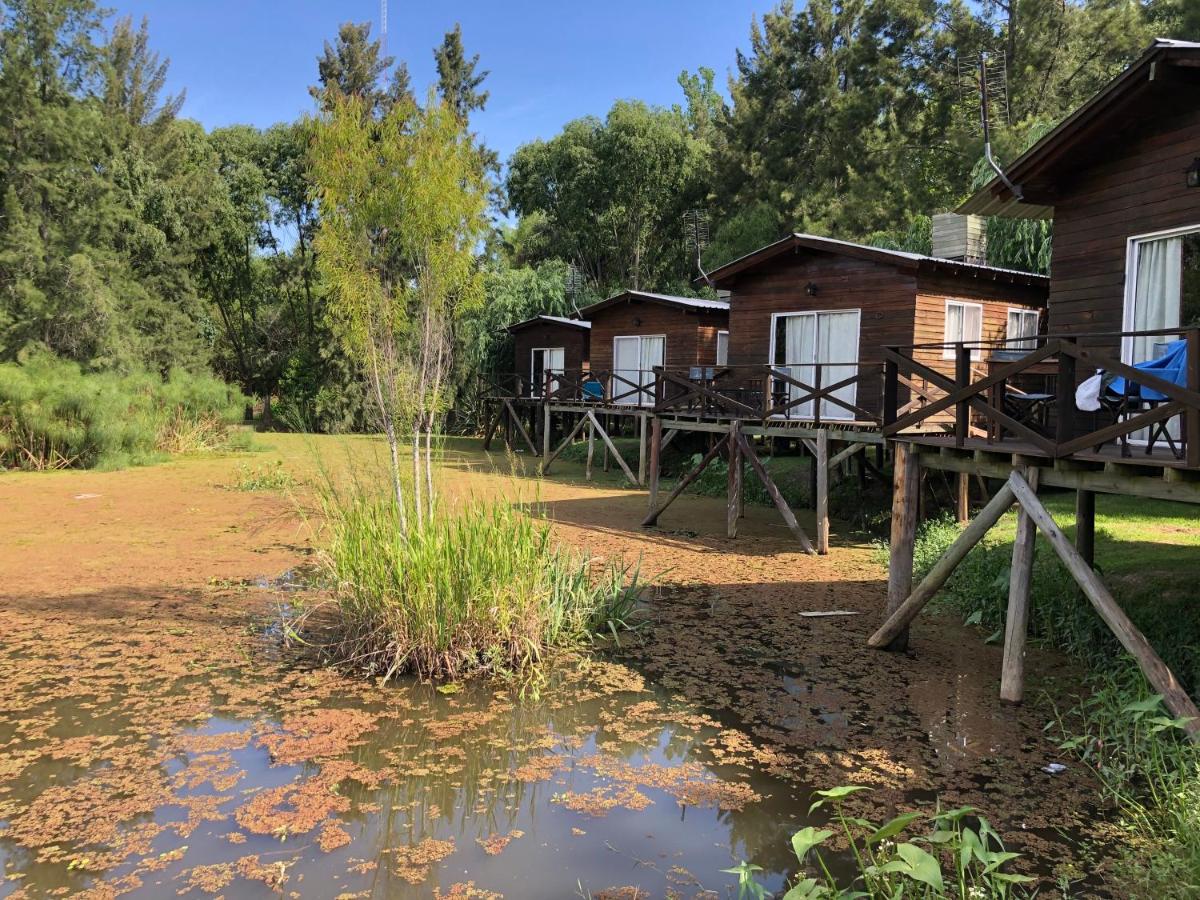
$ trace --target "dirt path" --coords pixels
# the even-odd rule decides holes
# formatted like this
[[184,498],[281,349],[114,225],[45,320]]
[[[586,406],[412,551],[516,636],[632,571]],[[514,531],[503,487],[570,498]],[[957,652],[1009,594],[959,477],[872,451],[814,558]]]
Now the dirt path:
[[[1012,849],[1032,854],[1045,872],[1073,856],[1076,848],[1055,829],[1088,834],[1095,787],[1077,767],[1055,777],[1041,771],[1057,754],[1041,732],[1049,711],[1037,700],[1020,709],[1002,707],[998,699],[999,648],[983,646],[978,633],[925,617],[914,628],[911,653],[898,655],[869,651],[864,644],[884,602],[884,570],[873,548],[835,529],[832,554],[816,559],[802,554],[772,511],[750,506],[738,540],[723,538],[724,501],[685,496],[649,531],[636,527],[646,503],[643,492],[573,483],[574,467],[563,465],[564,480],[537,482],[489,470],[482,455],[453,453],[448,463],[447,490],[465,495],[502,491],[544,503],[560,537],[597,555],[634,558],[656,583],[653,628],[626,649],[626,658],[662,686],[744,734],[773,768],[812,788],[852,782],[875,788],[860,804],[876,815],[917,800],[977,806],[1002,828]],[[0,620],[7,633],[78,642],[100,641],[100,635],[151,634],[127,652],[161,662],[164,641],[179,658],[210,666],[238,651],[232,638],[275,597],[251,586],[304,562],[309,532],[283,494],[231,491],[240,464],[260,466],[278,459],[302,477],[313,477],[310,450],[300,438],[277,437],[270,451],[244,459],[199,459],[113,473],[0,474]],[[1051,656],[1035,653],[1030,660],[1032,697],[1067,673]],[[10,756],[22,749],[22,735],[0,732],[0,749]],[[856,611],[858,616],[807,619],[798,613],[832,609]]]

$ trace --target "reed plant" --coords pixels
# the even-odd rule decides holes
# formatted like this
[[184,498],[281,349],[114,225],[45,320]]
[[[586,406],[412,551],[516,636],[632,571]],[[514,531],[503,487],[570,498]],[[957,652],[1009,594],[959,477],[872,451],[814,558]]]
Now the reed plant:
[[553,543],[549,524],[528,514],[519,504],[503,499],[471,499],[457,505],[439,504],[425,517],[401,516],[394,493],[370,490],[357,482],[339,487],[327,481],[319,493],[322,534],[320,559],[333,589],[338,615],[338,638],[332,648],[339,659],[386,678],[406,672],[429,678],[452,679],[479,673],[520,673],[528,670],[556,650],[579,646],[601,633],[615,635],[628,626],[639,595],[638,567],[615,562],[602,565]]

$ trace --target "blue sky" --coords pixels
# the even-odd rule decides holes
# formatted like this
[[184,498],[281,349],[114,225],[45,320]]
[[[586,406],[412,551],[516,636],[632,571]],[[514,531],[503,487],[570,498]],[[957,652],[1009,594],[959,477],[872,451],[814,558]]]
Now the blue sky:
[[[519,144],[538,137],[551,138],[566,121],[587,114],[603,115],[617,98],[636,98],[666,106],[681,99],[676,79],[681,70],[712,67],[722,91],[738,47],[746,48],[752,16],[770,10],[774,0],[616,0],[594,3],[530,0],[413,3],[389,0],[388,50],[408,62],[419,95],[435,77],[432,50],[457,20],[462,23],[467,52],[481,54],[481,67],[492,71],[485,85],[492,92],[488,108],[473,120],[473,126],[504,161]],[[188,90],[183,114],[212,127],[235,123],[266,126],[313,109],[306,88],[316,80],[316,57],[342,21],[379,21],[379,0],[290,0],[110,0],[104,5],[120,15],[149,18],[152,47],[171,59],[170,90]]]

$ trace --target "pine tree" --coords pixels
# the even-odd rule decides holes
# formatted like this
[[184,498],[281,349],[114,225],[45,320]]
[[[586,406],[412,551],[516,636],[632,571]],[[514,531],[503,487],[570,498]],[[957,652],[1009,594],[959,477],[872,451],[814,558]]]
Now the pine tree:
[[489,92],[478,90],[489,74],[487,70],[475,73],[480,59],[478,53],[467,61],[463,47],[461,25],[457,22],[454,29],[446,33],[442,45],[434,50],[438,74],[438,94],[462,121],[466,122],[471,112],[484,109],[489,98]]

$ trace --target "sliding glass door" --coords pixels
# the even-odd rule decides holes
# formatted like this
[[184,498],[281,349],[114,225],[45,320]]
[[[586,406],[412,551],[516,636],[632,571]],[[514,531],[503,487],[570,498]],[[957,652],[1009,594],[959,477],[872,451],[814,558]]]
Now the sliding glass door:
[[665,353],[665,336],[660,335],[646,336],[618,336],[614,338],[614,357],[613,376],[611,380],[610,399],[619,404],[651,406],[654,401],[652,388],[654,368],[664,365]]
[[[796,380],[815,388],[819,377],[821,386],[828,386],[855,376],[857,368],[861,314],[858,309],[777,314],[773,315],[771,358],[776,368],[786,371]],[[821,419],[849,420],[855,417],[852,411],[828,398],[822,398],[820,409]],[[809,399],[788,410],[785,415],[794,418],[815,418],[815,402]],[[856,404],[857,386],[852,382],[832,392],[832,396],[852,406]],[[787,382],[786,399],[796,400],[812,392]]]
[[541,396],[547,383],[547,378],[549,373],[551,393],[558,388],[558,380],[553,376],[562,376],[565,371],[565,349],[561,347],[555,348],[533,348],[531,352],[531,395],[536,397]]

